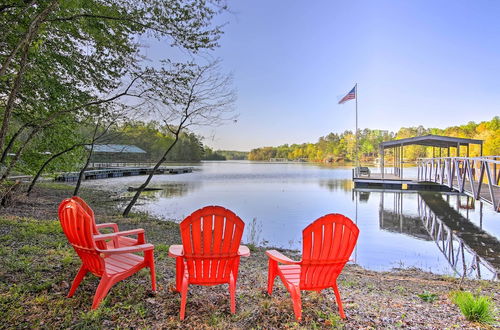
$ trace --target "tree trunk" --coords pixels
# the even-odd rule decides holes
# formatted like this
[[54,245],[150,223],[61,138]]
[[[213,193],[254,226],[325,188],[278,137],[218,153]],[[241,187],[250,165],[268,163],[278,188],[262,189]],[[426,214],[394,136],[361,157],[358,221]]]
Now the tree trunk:
[[[45,20],[50,13],[54,10],[56,6],[58,1],[56,0],[51,3],[41,12],[32,20],[27,30],[22,39],[18,42],[16,46],[2,64],[0,71],[0,77],[6,73],[7,69],[16,55],[23,46],[29,45],[38,32],[40,26]],[[27,6],[31,6],[35,1],[33,1]]]
[[[57,4],[57,1],[53,1],[36,17],[30,25],[25,36],[14,51],[16,52],[22,48],[22,53],[17,74],[12,86],[4,111],[3,121],[0,130],[0,150],[3,149],[6,136],[8,131],[10,120],[14,106],[14,103],[20,88],[26,67],[30,45],[32,41],[38,32],[41,24],[54,8]],[[10,62],[14,56],[12,53],[5,61],[0,69],[0,77],[4,75]]]
[[128,217],[130,212],[132,208],[135,204],[143,191],[148,185],[153,177],[156,171],[166,159],[166,157],[175,145],[177,142],[179,138],[179,130],[175,136],[175,139],[154,167],[144,183],[139,187],[132,199],[127,206],[124,211],[123,214],[124,217]]
[[31,182],[27,190],[26,195],[29,196],[37,181],[43,172],[46,166],[55,159],[70,151],[71,151],[80,146],[82,146],[82,144],[78,144],[70,147],[58,153],[53,155],[48,159],[43,164],[38,171]]
[[27,139],[22,145],[16,153],[14,157],[10,163],[9,164],[6,170],[2,175],[0,179],[0,184],[4,182],[7,178],[11,171],[17,163],[18,159],[19,160],[20,156],[33,137],[39,132],[39,128],[35,129],[33,129]]
[[19,67],[18,73],[15,79],[11,90],[5,107],[2,125],[0,129],[0,150],[3,150],[5,140],[9,126],[10,120],[14,107],[14,103],[21,85],[22,80],[26,66],[29,49],[29,46],[27,45],[24,50],[22,56]]
[[5,163],[6,158],[8,153],[12,147],[15,141],[19,136],[28,126],[27,124],[23,124],[18,130],[11,138],[9,142],[4,150],[0,159],[0,165]]
[[91,146],[86,162],[84,166],[81,170],[79,174],[79,175],[76,186],[73,193],[73,196],[77,196],[78,195],[81,184],[81,182],[83,179],[84,173],[87,169],[90,162],[91,157],[93,152],[94,146],[94,142],[96,141],[93,141],[91,145]]

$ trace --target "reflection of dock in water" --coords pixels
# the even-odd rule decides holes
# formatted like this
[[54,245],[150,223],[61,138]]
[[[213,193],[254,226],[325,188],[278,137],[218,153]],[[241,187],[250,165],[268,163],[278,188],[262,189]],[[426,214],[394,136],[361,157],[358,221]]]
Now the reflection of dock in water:
[[379,209],[379,220],[380,228],[387,231],[404,234],[421,239],[429,241],[432,239],[423,225],[421,218],[417,216],[411,216],[403,214],[403,194],[400,192],[394,192],[394,197],[392,211],[384,206],[384,193],[381,194]]
[[[457,275],[486,279],[497,279],[500,272],[500,243],[495,237],[481,229],[453,208],[449,202],[450,197],[455,196],[457,200],[457,208],[466,208],[468,217],[469,208],[474,207],[469,202],[469,197],[453,192],[421,192],[417,193],[406,191],[355,188],[355,193],[359,199],[361,192],[365,194],[372,192],[380,192],[379,217],[379,224],[381,229],[392,232],[408,235],[415,238],[429,241],[433,240],[450,265]],[[405,214],[403,207],[403,195],[413,195],[418,205],[418,213],[414,215]],[[394,196],[390,204],[383,200],[386,193]],[[466,205],[461,205],[461,197],[468,197]],[[447,201],[441,196],[446,196]]]
[[461,275],[472,276],[479,278],[498,279],[498,274],[500,270],[500,242],[494,237],[475,225],[450,206],[446,201],[442,199],[441,194],[437,193],[419,193],[418,198],[418,206],[419,214],[429,234],[434,240],[441,251],[457,274]]

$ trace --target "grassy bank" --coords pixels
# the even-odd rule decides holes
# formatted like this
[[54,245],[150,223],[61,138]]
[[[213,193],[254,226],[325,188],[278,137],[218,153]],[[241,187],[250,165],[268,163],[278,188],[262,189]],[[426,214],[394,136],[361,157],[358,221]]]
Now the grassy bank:
[[266,294],[267,264],[263,249],[253,248],[251,257],[242,259],[237,290],[237,314],[229,314],[229,295],[226,285],[211,287],[191,286],[187,304],[186,321],[180,322],[178,318],[180,295],[174,291],[175,262],[167,256],[168,246],[180,242],[177,223],[155,220],[144,214],[137,214],[128,219],[122,219],[113,208],[115,197],[103,192],[83,191],[83,195],[94,208],[99,222],[117,222],[121,229],[143,227],[146,231],[148,241],[155,244],[155,252],[159,290],[156,294],[151,293],[148,272],[144,270],[113,287],[101,307],[95,311],[90,311],[91,302],[99,280],[90,274],[86,277],[73,298],[66,298],[69,286],[81,263],[61,231],[56,215],[58,201],[71,193],[65,185],[45,185],[35,191],[34,200],[19,199],[14,206],[0,211],[0,317],[3,321],[0,326],[5,328],[22,327],[102,327],[237,328],[274,328],[291,327],[320,328],[328,327],[361,328],[474,328],[487,326],[467,321],[450,297],[450,292],[460,289],[491,296],[494,304],[499,305],[499,283],[483,281],[465,281],[461,284],[457,279],[435,275],[412,269],[375,272],[366,270],[354,265],[348,265],[338,280],[347,316],[346,320],[339,319],[333,291],[327,289],[321,293],[303,292],[303,321],[299,324],[295,323],[290,297],[279,280],[272,296]]

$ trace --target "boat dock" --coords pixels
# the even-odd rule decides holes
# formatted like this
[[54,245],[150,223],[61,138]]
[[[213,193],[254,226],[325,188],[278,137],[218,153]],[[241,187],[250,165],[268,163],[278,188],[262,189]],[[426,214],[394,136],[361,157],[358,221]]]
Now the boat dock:
[[[89,180],[113,178],[129,176],[149,175],[153,171],[153,167],[117,167],[113,168],[90,170],[84,172],[83,180]],[[190,173],[193,171],[193,167],[174,166],[166,167],[161,166],[155,172],[155,174],[175,174]],[[66,182],[73,182],[78,180],[79,172],[70,172],[58,175],[55,179],[55,181]]]
[[[352,179],[356,188],[379,188],[388,189],[411,190],[454,191],[464,194],[491,205],[496,212],[500,212],[500,156],[469,157],[470,144],[480,145],[480,152],[482,156],[482,140],[448,137],[432,135],[424,136],[384,142],[380,144],[380,173],[373,173],[366,168],[361,167],[353,169]],[[417,173],[413,176],[404,175],[404,146],[417,145],[432,147],[432,158],[418,158],[417,163]],[[391,173],[387,173],[388,168],[384,164],[385,149],[392,149],[393,164]],[[455,157],[450,156],[451,148],[455,148]],[[466,156],[461,156],[461,151],[465,146]],[[447,157],[442,157],[444,153]]]

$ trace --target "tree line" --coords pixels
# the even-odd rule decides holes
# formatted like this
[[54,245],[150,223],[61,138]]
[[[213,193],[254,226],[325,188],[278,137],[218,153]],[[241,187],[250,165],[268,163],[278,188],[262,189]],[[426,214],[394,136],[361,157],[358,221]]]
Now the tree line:
[[[376,129],[364,129],[358,131],[359,156],[362,161],[368,161],[373,160],[377,157],[379,144],[384,141],[394,140],[430,134],[484,140],[483,149],[483,155],[500,155],[500,117],[496,116],[491,120],[478,123],[470,122],[464,125],[448,127],[444,129],[417,127],[403,127],[395,133]],[[354,132],[347,130],[342,133],[332,133],[320,138],[317,143],[287,144],[275,147],[265,147],[253,149],[248,155],[249,160],[267,161],[273,158],[281,158],[291,160],[298,160],[303,159],[316,162],[354,161],[356,146]],[[405,159],[411,161],[415,160],[420,157],[432,157],[432,149],[421,146],[407,146],[405,150]],[[480,150],[479,146],[471,145],[470,156],[480,156]],[[386,155],[391,156],[392,150],[388,150]]]

